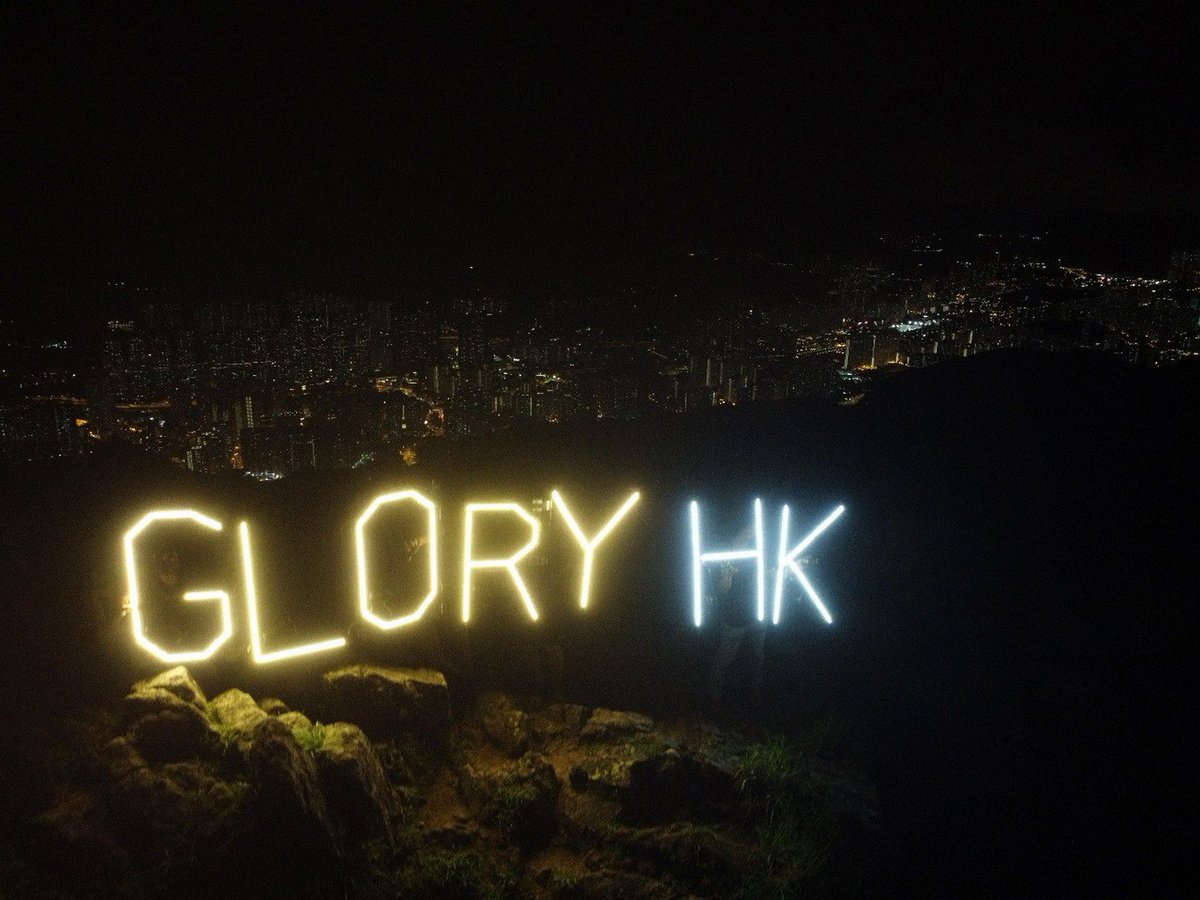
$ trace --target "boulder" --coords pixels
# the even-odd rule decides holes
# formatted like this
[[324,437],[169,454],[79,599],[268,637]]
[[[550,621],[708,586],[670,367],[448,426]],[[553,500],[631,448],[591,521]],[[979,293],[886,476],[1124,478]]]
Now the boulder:
[[203,692],[184,667],[178,666],[135,684],[123,701],[124,715],[130,739],[145,758],[153,762],[164,762],[187,759],[211,754],[220,746],[219,736],[206,712],[207,705]]
[[195,851],[199,842],[216,831],[240,805],[244,791],[241,787],[216,778],[204,765],[193,762],[178,762],[159,767],[147,766],[134,768],[111,787],[109,794],[110,817],[133,844],[153,848],[158,854],[169,855]]
[[126,724],[130,724],[143,717],[156,714],[168,710],[192,710],[203,715],[204,711],[198,709],[172,692],[160,687],[144,685],[131,691],[123,700],[123,719]]
[[541,754],[529,751],[516,761],[495,768],[479,769],[469,764],[460,769],[460,783],[463,794],[480,819],[511,835],[525,848],[547,843],[555,831],[554,815],[560,784],[550,760]]
[[150,690],[165,690],[201,711],[206,711],[207,700],[200,686],[183,665],[162,672],[149,679],[137,682],[133,686],[133,693]]
[[629,791],[633,785],[632,774],[634,767],[655,759],[669,748],[665,743],[644,738],[638,741],[623,741],[601,742],[587,745],[587,752],[572,768],[570,775],[571,784],[578,790],[585,789],[597,790],[615,798]]
[[588,717],[588,708],[577,704],[555,702],[529,712],[528,719],[528,728],[535,741],[543,745],[561,741],[574,742],[579,739],[581,729]]
[[393,839],[393,820],[399,812],[397,801],[382,764],[366,735],[357,725],[337,721],[323,726],[323,742],[315,754],[320,781],[329,804],[344,824],[350,837],[359,839],[384,836],[390,843]]
[[147,763],[133,743],[124,735],[107,742],[99,751],[98,758],[101,769],[100,776],[107,784],[116,784],[136,769],[145,767]]
[[253,814],[257,824],[256,837],[268,849],[290,858],[311,854],[321,857],[334,857],[340,855],[341,841],[340,831],[331,818],[320,785],[316,764],[312,756],[301,748],[289,728],[277,718],[269,717],[259,709],[262,718],[250,733],[246,762],[253,791]]
[[237,741],[240,746],[247,746],[256,727],[268,718],[268,714],[262,710],[249,694],[237,688],[232,688],[215,697],[209,704],[209,710],[213,718],[225,733]]
[[697,756],[687,748],[681,748],[662,736],[651,734],[638,739],[593,745],[588,753],[570,772],[570,783],[576,791],[592,791],[617,802],[620,806],[619,819],[626,822],[646,823],[696,815],[706,819],[727,815],[737,805],[738,789],[734,773]]
[[355,722],[374,740],[415,737],[438,746],[445,745],[451,723],[448,687],[443,674],[431,669],[388,668],[358,665],[343,668],[325,674],[327,719]]
[[477,706],[480,723],[484,733],[490,742],[507,755],[513,758],[519,757],[529,749],[529,728],[526,714],[516,706],[508,696],[500,692],[488,691],[480,695]]
[[698,817],[703,820],[725,818],[733,814],[739,803],[739,782],[735,772],[713,764],[689,751],[680,752],[672,747],[664,752],[630,767],[631,788],[624,798],[624,817],[635,820],[658,820],[673,816]]
[[303,713],[298,711],[288,711],[278,715],[277,718],[286,725],[296,736],[298,732],[312,732],[314,728],[312,721]]
[[582,737],[588,740],[612,740],[650,732],[654,727],[654,721],[647,716],[633,712],[596,708],[589,717],[581,732]]
[[388,780],[393,785],[402,785],[406,786],[414,784],[415,779],[411,768],[402,751],[393,741],[375,742],[373,747]]
[[156,713],[138,718],[132,725],[128,733],[129,739],[145,759],[154,763],[163,763],[212,756],[219,752],[221,742],[219,733],[207,717],[192,704],[182,703],[174,707],[163,709]]

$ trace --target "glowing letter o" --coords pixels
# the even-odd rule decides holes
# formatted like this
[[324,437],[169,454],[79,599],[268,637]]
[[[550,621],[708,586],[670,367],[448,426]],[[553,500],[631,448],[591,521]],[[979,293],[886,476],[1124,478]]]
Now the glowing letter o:
[[[359,607],[361,616],[377,627],[388,630],[416,622],[422,617],[438,593],[437,517],[435,504],[417,491],[409,489],[383,495],[375,499],[359,517],[355,525],[355,536]],[[426,509],[428,517],[429,590],[415,611],[408,614],[389,619],[380,616],[372,610],[367,585],[367,568],[365,530],[367,524],[381,506],[408,500],[414,501]]]

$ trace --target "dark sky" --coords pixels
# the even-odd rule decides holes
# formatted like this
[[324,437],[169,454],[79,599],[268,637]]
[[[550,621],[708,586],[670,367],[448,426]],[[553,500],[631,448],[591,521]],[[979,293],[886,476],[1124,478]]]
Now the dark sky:
[[974,3],[936,10],[898,3],[766,6],[561,3],[537,15],[513,5],[430,2],[413,12],[362,6],[350,12],[280,3],[246,10],[239,4],[6,5],[3,13],[4,221],[6,303],[22,303],[53,286],[122,277],[146,281],[212,283],[304,278],[390,283],[479,260],[549,268],[580,259],[631,258],[695,246],[792,252],[880,228],[1050,228],[1111,253],[1140,253],[1161,269],[1172,246],[1200,238],[1200,82],[1194,70],[1200,31],[1194,6]]

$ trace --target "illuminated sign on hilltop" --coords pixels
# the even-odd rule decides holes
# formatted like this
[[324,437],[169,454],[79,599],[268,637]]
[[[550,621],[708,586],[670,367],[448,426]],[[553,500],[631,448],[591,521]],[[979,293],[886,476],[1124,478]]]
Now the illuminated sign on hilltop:
[[[383,632],[401,629],[420,622],[442,590],[438,505],[415,489],[403,489],[379,495],[367,505],[353,524],[358,616]],[[791,575],[826,624],[833,619],[805,572],[802,554],[844,513],[840,504],[794,545],[789,545],[790,507],[780,507],[778,538],[773,557],[767,552],[764,503],[755,497],[744,534],[754,537],[736,541],[736,546],[712,547],[705,540],[700,504],[694,500],[688,505],[691,569],[691,619],[697,628],[705,623],[707,567],[741,565],[753,573],[752,605],[754,618],[765,626],[780,624],[784,591]],[[214,538],[227,533],[223,523],[194,509],[148,511],[123,536],[123,552],[128,588],[128,605],[135,644],[167,664],[210,659],[234,634],[234,617],[229,584],[176,594],[171,578],[157,592],[156,601],[214,604],[212,635],[190,647],[168,648],[147,629],[146,606],[149,597],[139,566],[138,544],[146,532],[167,523],[194,527]],[[505,576],[528,619],[535,624],[540,618],[539,605],[521,572],[522,562],[541,545],[543,523],[516,501],[467,502],[463,509],[461,568],[461,620],[470,624],[477,573],[490,571]],[[368,536],[386,525],[373,520],[383,508],[415,510],[423,522],[423,533],[407,542],[410,560],[423,557],[414,567],[424,572],[420,586],[403,587],[407,595],[389,600],[407,605],[404,613],[387,614],[370,590],[372,565]],[[267,649],[260,614],[271,595],[260,595],[256,579],[250,523],[240,520],[235,530],[241,566],[240,588],[252,660],[262,664],[345,648],[346,637],[330,636],[287,647]],[[598,554],[613,544],[609,539],[636,507],[641,495],[636,491],[610,506],[604,524],[589,535],[560,491],[553,490],[551,504],[580,551],[578,607],[589,610]],[[480,537],[501,522],[524,536],[502,555],[479,556]]]

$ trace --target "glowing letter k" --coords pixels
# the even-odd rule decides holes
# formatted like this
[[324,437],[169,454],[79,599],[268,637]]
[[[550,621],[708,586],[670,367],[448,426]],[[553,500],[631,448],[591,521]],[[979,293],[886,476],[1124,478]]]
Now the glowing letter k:
[[776,571],[775,588],[772,615],[772,624],[778,624],[780,620],[785,570],[790,569],[797,578],[806,594],[827,624],[832,624],[832,618],[811,584],[796,561],[797,557],[802,553],[846,510],[841,504],[819,524],[799,543],[789,551],[786,552],[790,510],[786,504],[782,507],[779,546],[779,557]]

